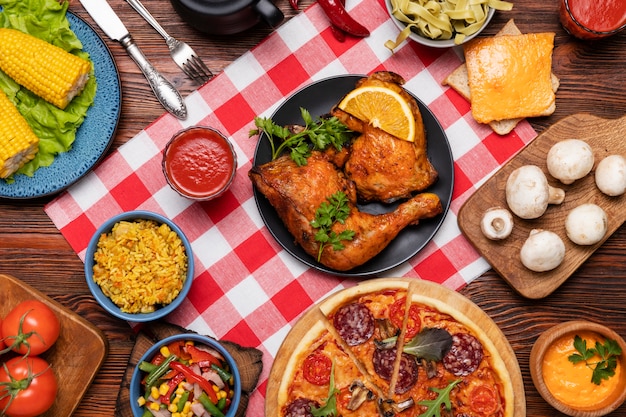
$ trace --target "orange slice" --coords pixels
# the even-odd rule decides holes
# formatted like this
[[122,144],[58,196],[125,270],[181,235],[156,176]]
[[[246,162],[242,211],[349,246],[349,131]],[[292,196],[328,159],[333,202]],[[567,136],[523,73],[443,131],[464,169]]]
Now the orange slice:
[[396,92],[383,86],[363,86],[353,90],[345,96],[338,106],[342,110],[361,120],[390,134],[400,139],[413,142],[415,135],[415,120],[409,104]]

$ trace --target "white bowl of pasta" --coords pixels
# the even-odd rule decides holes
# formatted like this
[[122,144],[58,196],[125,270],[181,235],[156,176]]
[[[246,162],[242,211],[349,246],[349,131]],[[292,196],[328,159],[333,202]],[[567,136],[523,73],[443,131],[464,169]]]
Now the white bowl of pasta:
[[384,0],[391,19],[400,31],[396,39],[387,41],[386,45],[389,49],[393,50],[408,39],[429,47],[440,48],[449,48],[466,42],[479,35],[492,19],[496,10],[490,6],[490,1],[486,0],[475,5],[470,5],[470,2],[463,2],[463,10],[455,10],[456,5],[462,2],[453,3],[446,0],[435,2],[423,0]]

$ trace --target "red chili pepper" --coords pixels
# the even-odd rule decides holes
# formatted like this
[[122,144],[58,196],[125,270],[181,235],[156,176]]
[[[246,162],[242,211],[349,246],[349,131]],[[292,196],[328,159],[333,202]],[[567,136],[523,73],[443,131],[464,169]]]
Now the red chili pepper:
[[341,3],[340,0],[318,0],[318,2],[333,25],[334,25],[343,31],[354,36],[361,37],[366,37],[370,35],[369,30],[352,18],[347,12],[345,8]]
[[191,356],[192,361],[198,363],[202,362],[206,364],[199,366],[206,367],[207,362],[209,367],[211,363],[221,367],[222,365],[219,359],[209,352],[199,349],[192,345],[187,345],[186,349]]
[[185,365],[179,362],[173,361],[169,366],[183,374],[188,381],[192,383],[197,383],[203,391],[205,391],[208,396],[215,405],[218,401],[216,393],[213,389],[213,384],[209,381],[205,379],[201,376],[195,373],[192,369]]
[[170,405],[170,400],[173,393],[177,388],[179,383],[185,379],[185,374],[178,372],[167,382],[168,386],[168,392],[160,397],[160,402],[166,404]]
[[[338,27],[333,24],[332,26],[331,24],[331,32],[335,39],[339,42],[344,42],[346,38],[346,33]],[[340,0],[340,2],[345,8],[345,0]]]
[[290,3],[293,8],[293,9],[298,10],[298,4],[299,0],[290,0]]

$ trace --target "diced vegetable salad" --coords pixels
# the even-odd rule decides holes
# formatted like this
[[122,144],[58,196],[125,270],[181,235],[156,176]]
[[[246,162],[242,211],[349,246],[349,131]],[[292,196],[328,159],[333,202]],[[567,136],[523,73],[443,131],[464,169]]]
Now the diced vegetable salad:
[[144,409],[143,417],[208,417],[206,416],[223,417],[228,411],[234,395],[234,383],[232,371],[221,354],[211,347],[189,340],[180,339],[165,345],[149,361],[142,361],[138,366],[142,372],[141,389],[143,395],[137,398],[138,405]]

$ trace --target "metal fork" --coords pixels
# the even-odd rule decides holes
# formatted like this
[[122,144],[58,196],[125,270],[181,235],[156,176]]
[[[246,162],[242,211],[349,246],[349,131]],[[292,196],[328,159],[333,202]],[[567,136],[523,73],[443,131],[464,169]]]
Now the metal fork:
[[213,74],[187,43],[178,40],[169,35],[139,0],[125,0],[165,39],[170,52],[171,57],[182,70],[188,76],[198,84],[202,84],[212,78]]

